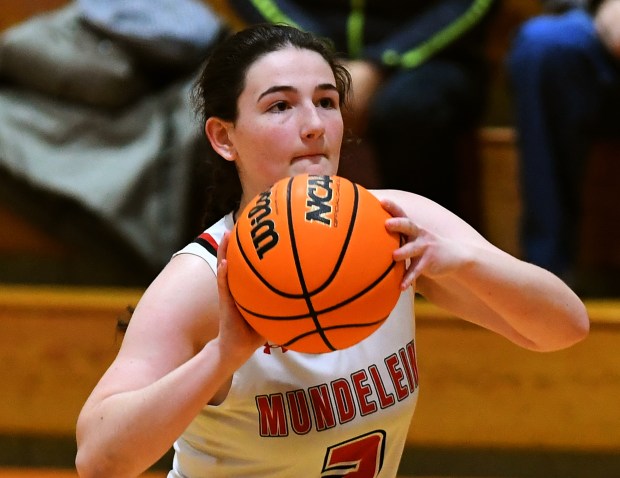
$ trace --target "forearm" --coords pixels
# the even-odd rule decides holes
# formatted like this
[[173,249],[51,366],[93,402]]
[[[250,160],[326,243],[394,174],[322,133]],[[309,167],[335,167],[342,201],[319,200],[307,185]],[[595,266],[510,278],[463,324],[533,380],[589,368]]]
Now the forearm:
[[[523,262],[495,248],[472,246],[466,260],[452,273],[438,280],[429,290],[430,295],[441,297],[439,305],[460,314],[463,318],[500,333],[519,345],[534,350],[547,351],[565,348],[584,338],[587,333],[589,323],[584,304],[558,277],[534,265]],[[441,290],[440,294],[433,294],[433,290]]]
[[172,444],[182,433],[191,421],[212,398],[217,391],[230,377],[234,370],[233,362],[222,355],[215,339],[188,361],[160,379],[143,388],[111,395],[91,406],[87,406],[79,418],[77,427],[78,449],[76,464],[81,477],[113,476],[117,478],[138,476],[167,452]]

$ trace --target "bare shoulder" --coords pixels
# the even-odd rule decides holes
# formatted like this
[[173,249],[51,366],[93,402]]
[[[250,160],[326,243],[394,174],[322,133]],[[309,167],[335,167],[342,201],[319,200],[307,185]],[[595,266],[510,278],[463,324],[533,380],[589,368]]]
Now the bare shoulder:
[[218,297],[216,276],[210,266],[200,257],[188,254],[181,254],[171,260],[147,289],[138,303],[132,316],[116,359],[103,377],[94,392],[94,396],[103,396],[120,391],[134,389],[157,380],[195,355],[205,343],[217,335],[218,327]]
[[161,334],[168,344],[176,337],[181,337],[181,341],[191,339],[197,349],[217,334],[217,317],[218,303],[217,280],[214,272],[204,259],[192,254],[179,254],[172,259],[147,289],[137,306],[128,331],[129,336],[132,332],[132,326],[143,341],[145,335],[154,336],[157,340]]

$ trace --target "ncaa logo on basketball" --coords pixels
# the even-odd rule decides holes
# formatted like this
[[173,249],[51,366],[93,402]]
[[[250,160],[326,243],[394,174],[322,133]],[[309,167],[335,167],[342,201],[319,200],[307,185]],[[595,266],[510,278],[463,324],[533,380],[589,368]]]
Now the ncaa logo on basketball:
[[271,191],[266,191],[259,194],[258,198],[255,205],[249,212],[247,216],[252,226],[251,232],[252,242],[259,259],[263,260],[264,254],[277,245],[279,238],[277,231],[275,229],[275,224],[273,220],[269,218],[272,211],[271,206]]
[[332,225],[333,206],[331,202],[333,198],[332,178],[328,176],[311,176],[308,178],[307,197],[306,205],[308,209],[305,214],[306,221],[313,221],[322,223],[328,226]]

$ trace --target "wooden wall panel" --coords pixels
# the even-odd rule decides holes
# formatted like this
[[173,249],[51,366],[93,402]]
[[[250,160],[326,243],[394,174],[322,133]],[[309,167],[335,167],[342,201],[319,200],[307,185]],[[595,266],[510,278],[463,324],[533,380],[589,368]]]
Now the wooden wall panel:
[[[544,354],[526,351],[487,331],[454,318],[422,300],[416,306],[418,332],[417,343],[420,374],[420,398],[409,436],[411,446],[526,447],[536,446],[565,449],[620,451],[620,408],[616,404],[620,393],[620,355],[616,352],[620,337],[620,301],[591,301],[587,303],[592,319],[592,332],[587,340],[568,350]],[[27,287],[0,286],[0,434],[72,435],[79,410],[96,382],[114,358],[122,339],[115,332],[116,322],[128,305],[136,305],[141,290]]]
[[117,318],[123,315],[127,305],[135,305],[140,291],[107,289],[38,288],[7,286],[0,289],[0,433],[73,434],[78,413],[91,390],[116,355],[121,339],[116,333]]
[[425,307],[419,319],[417,343],[420,375],[420,392],[419,405],[413,420],[409,438],[412,444],[425,446],[514,447],[620,451],[620,408],[617,401],[620,396],[620,355],[616,352],[620,337],[620,302],[592,301],[587,303],[592,320],[591,335],[580,344],[566,350],[548,353],[536,353],[519,348],[499,336],[478,327],[440,315],[434,318],[433,307]]

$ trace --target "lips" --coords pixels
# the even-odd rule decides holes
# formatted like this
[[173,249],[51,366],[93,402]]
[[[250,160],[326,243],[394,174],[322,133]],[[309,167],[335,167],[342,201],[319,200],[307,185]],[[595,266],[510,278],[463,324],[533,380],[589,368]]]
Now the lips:
[[299,162],[305,160],[313,163],[317,163],[324,159],[327,159],[326,155],[322,153],[315,153],[317,154],[312,154],[302,155],[294,157],[292,162]]

